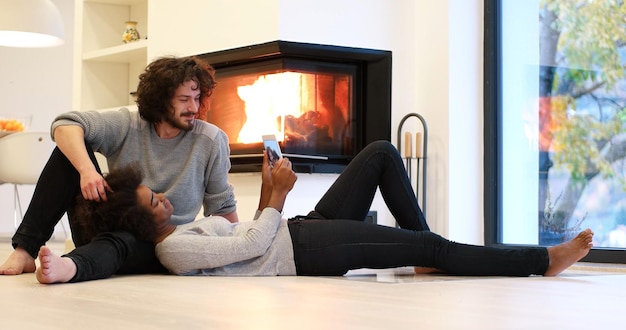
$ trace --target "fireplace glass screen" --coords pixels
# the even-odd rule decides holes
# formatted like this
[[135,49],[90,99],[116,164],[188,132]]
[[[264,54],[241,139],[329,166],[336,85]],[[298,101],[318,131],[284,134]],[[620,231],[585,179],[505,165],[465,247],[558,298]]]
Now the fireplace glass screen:
[[391,126],[391,51],[283,41],[273,41],[264,43],[197,55],[216,69],[217,86],[210,99],[210,107],[205,119],[221,128],[228,135],[230,148],[231,172],[252,172],[261,170],[263,145],[261,136],[272,134],[276,136],[283,153],[288,155],[296,172],[307,173],[340,173],[359,151],[367,144],[377,140],[390,140]]
[[229,137],[232,157],[257,157],[262,151],[261,135],[274,134],[279,142],[284,153],[308,156],[322,155],[331,161],[353,155],[355,147],[353,134],[356,117],[354,109],[355,97],[354,81],[357,73],[357,67],[349,64],[318,63],[280,60],[259,64],[219,69],[216,74],[218,84],[211,98],[210,110],[207,115],[207,120],[223,129]]

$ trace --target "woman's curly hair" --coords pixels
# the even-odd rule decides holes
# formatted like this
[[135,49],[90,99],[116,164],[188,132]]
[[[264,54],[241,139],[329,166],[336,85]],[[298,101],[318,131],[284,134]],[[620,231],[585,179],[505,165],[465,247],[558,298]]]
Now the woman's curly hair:
[[193,57],[162,57],[150,63],[139,77],[139,83],[135,97],[140,116],[148,122],[155,123],[163,121],[169,114],[172,99],[177,88],[185,82],[191,80],[196,82],[200,91],[200,107],[197,118],[205,121],[209,105],[209,99],[216,85],[215,76],[215,71],[212,66],[198,58]]
[[137,189],[143,180],[143,176],[138,166],[133,166],[132,164],[111,171],[105,178],[111,190],[107,192],[107,202],[100,202],[85,200],[80,193],[76,199],[76,204],[73,214],[74,223],[79,234],[74,238],[83,244],[87,243],[99,233],[121,231],[126,231],[134,234],[137,238],[148,241],[154,241],[157,235],[157,231],[153,221],[153,215],[150,210],[140,205],[138,200]]

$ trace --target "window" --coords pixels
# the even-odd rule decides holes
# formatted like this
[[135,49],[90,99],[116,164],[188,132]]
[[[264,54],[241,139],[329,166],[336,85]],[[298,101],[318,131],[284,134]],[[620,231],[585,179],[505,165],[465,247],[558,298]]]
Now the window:
[[485,0],[485,239],[487,244],[527,245],[553,245],[570,238],[579,231],[588,227],[595,231],[594,249],[585,260],[597,262],[626,262],[626,138],[626,78],[624,72],[626,61],[626,5],[623,0]]

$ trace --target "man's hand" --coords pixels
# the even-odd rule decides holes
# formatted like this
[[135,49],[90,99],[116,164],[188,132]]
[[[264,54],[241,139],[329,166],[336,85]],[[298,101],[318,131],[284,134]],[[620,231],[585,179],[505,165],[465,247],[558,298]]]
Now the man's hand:
[[81,178],[80,183],[82,195],[86,200],[101,201],[107,201],[106,191],[109,190],[110,192],[110,188],[104,178],[98,172],[94,170],[84,174],[81,173]]
[[97,171],[95,165],[90,158],[85,143],[84,133],[82,127],[73,125],[58,126],[54,131],[53,135],[58,147],[73,165],[80,175],[80,186],[82,195],[86,200],[99,201],[107,201],[106,191],[110,189],[104,178]]

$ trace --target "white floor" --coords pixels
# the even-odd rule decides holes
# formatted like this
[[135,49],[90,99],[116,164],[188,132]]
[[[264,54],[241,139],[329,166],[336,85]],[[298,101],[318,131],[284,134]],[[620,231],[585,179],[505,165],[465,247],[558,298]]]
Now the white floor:
[[[115,277],[111,279],[73,284],[40,285],[33,274],[14,276],[0,276],[0,325],[2,329],[284,329],[392,329],[407,328],[436,329],[620,329],[626,325],[623,308],[626,297],[626,274],[621,267],[577,264],[558,277],[502,278],[413,275],[409,268],[383,271],[361,270],[342,277],[185,277],[150,275]],[[12,249],[7,239],[0,239],[0,258],[3,262]],[[49,244],[56,252],[64,252],[63,242]]]

